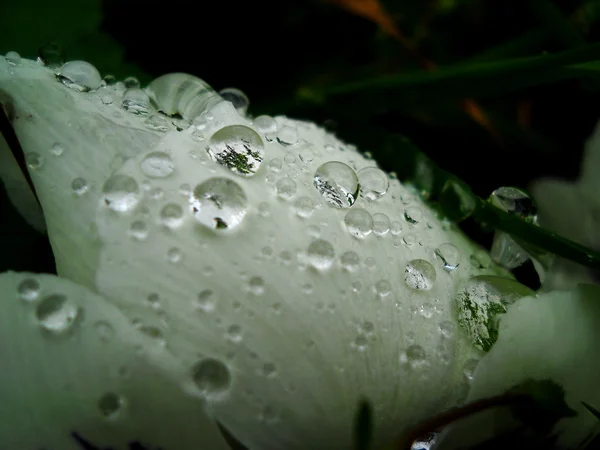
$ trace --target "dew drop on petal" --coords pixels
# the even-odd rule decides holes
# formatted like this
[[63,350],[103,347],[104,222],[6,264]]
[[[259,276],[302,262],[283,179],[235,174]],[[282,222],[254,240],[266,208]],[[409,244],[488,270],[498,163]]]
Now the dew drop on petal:
[[465,362],[463,366],[463,373],[468,383],[471,383],[474,379],[474,373],[476,368],[479,363],[479,359],[471,358],[466,361]]
[[377,213],[372,216],[373,224],[373,233],[378,236],[383,236],[387,234],[390,230],[391,225],[390,220],[388,216],[382,213]]
[[231,374],[229,368],[222,362],[216,359],[211,358],[207,358],[200,361],[193,366],[191,370],[191,377],[194,384],[201,394],[208,399],[218,398],[229,390],[231,383]]
[[143,122],[149,129],[164,132],[166,132],[170,130],[169,124],[165,117],[160,115],[151,115]]
[[276,173],[280,171],[281,170],[283,166],[282,161],[278,158],[274,158],[269,161],[268,167],[271,171]]
[[35,316],[42,328],[53,333],[62,333],[70,329],[79,314],[79,308],[70,301],[65,295],[59,294],[54,294],[44,298],[37,306],[35,312]]
[[411,345],[401,354],[400,359],[401,364],[408,365],[412,368],[417,368],[425,363],[426,359],[426,354],[424,349],[420,345],[415,344]]
[[277,193],[279,197],[285,200],[291,200],[295,195],[297,190],[297,186],[294,180],[288,177],[284,177],[277,181],[276,186]]
[[234,181],[226,178],[216,177],[207,180],[195,187],[190,198],[190,204],[193,210],[195,219],[203,225],[213,229],[233,229],[241,224],[247,212],[248,206],[248,201],[245,193],[241,187]]
[[460,262],[461,256],[461,252],[457,247],[452,244],[448,243],[444,243],[435,249],[435,254],[436,258],[441,264],[444,270],[450,272],[456,269]]
[[264,158],[264,144],[260,136],[253,129],[243,125],[232,125],[222,128],[212,135],[207,151],[209,155],[213,160],[226,167],[234,173],[247,177],[253,176],[259,168]]
[[362,168],[358,173],[358,178],[361,189],[361,195],[370,200],[376,200],[382,197],[387,193],[389,186],[389,179],[385,172],[378,168],[373,167]]
[[352,272],[358,270],[360,262],[360,256],[354,251],[350,250],[343,253],[340,258],[341,265],[346,271]]
[[103,320],[101,320],[94,323],[94,329],[99,339],[103,342],[107,342],[111,341],[114,337],[115,331],[111,324]]
[[361,208],[352,208],[346,215],[344,219],[345,224],[349,233],[358,238],[363,238],[369,235],[373,230],[373,219],[369,212]]
[[296,129],[290,126],[284,126],[278,130],[277,135],[277,140],[281,145],[286,146],[290,146],[296,144],[298,141],[298,134]]
[[162,224],[169,228],[175,228],[180,227],[184,220],[184,213],[183,209],[179,204],[175,203],[168,203],[161,209],[160,213],[160,217]]
[[182,252],[179,248],[175,247],[172,247],[167,250],[167,252],[166,256],[168,261],[175,264],[180,262],[181,261],[183,257],[183,253]]
[[232,103],[234,107],[241,115],[245,115],[248,109],[250,101],[246,94],[239,89],[235,88],[225,88],[220,91],[219,94],[223,99]]
[[238,343],[242,341],[243,340],[242,329],[239,325],[235,324],[232,324],[227,330],[227,339],[232,342],[234,343]]
[[128,112],[135,115],[144,116],[148,115],[150,108],[150,100],[148,96],[142,89],[138,88],[130,88],[124,91],[122,101],[122,108]]
[[174,171],[174,164],[170,155],[164,152],[158,151],[147,154],[140,163],[140,170],[147,176],[151,178],[164,178],[170,176]]
[[406,221],[412,224],[416,224],[420,222],[422,219],[422,215],[423,215],[422,211],[419,207],[415,206],[411,206],[405,210],[404,216]]
[[307,253],[308,261],[313,267],[319,270],[326,270],[331,267],[335,257],[335,251],[332,245],[328,241],[321,239],[316,239],[308,246]]
[[16,65],[20,63],[21,61],[21,57],[19,53],[15,51],[10,51],[5,54],[5,58],[8,62],[8,63],[12,65]]
[[26,278],[19,283],[17,287],[17,292],[19,297],[23,300],[29,302],[33,301],[37,299],[40,293],[40,284],[36,279],[32,278]]
[[309,218],[312,214],[314,210],[315,206],[313,201],[310,197],[304,196],[297,199],[294,203],[294,207],[297,215],[302,218]]
[[86,92],[97,89],[101,86],[102,78],[97,69],[91,64],[85,61],[70,61],[61,66],[57,74],[57,77],[63,84],[71,89],[82,92]]
[[261,133],[265,134],[270,133],[275,133],[277,130],[277,124],[275,120],[270,116],[262,115],[255,118],[253,122],[254,127]]
[[35,152],[30,152],[25,155],[25,157],[26,163],[28,168],[32,170],[40,170],[43,165],[43,158],[39,153]]
[[105,204],[114,211],[121,212],[129,211],[136,207],[140,200],[140,191],[139,186],[135,179],[127,175],[122,175],[118,174],[110,177],[103,185],[103,196]]
[[249,291],[255,295],[262,295],[265,291],[265,282],[263,278],[259,276],[252,276],[248,281],[248,287]]
[[216,306],[216,302],[215,295],[214,291],[210,289],[203,289],[197,296],[194,302],[193,306],[197,309],[199,309],[205,312],[209,312],[214,310]]
[[60,156],[64,153],[64,149],[62,145],[58,143],[55,143],[51,146],[50,151],[54,156]]
[[427,261],[423,259],[415,259],[408,263],[405,269],[405,281],[408,287],[415,290],[430,290],[434,285],[436,278],[436,272],[434,267]]
[[110,392],[104,394],[98,401],[98,409],[101,415],[105,418],[111,420],[115,420],[119,415],[121,411],[125,405],[125,401],[123,397],[115,393]]
[[73,191],[77,196],[81,196],[85,194],[89,189],[89,185],[85,179],[81,177],[74,178],[71,184],[71,188]]
[[514,214],[522,218],[533,219],[537,212],[535,204],[532,198],[524,191],[515,187],[500,187],[492,192],[488,201],[493,205],[509,213]]
[[359,181],[357,176],[353,169],[344,163],[337,161],[331,161],[323,164],[315,171],[313,182],[316,189],[330,205],[339,208],[347,208],[352,206],[356,200],[359,192]]
[[135,220],[130,224],[129,233],[131,237],[137,240],[141,241],[147,238],[149,231],[146,222],[142,220]]

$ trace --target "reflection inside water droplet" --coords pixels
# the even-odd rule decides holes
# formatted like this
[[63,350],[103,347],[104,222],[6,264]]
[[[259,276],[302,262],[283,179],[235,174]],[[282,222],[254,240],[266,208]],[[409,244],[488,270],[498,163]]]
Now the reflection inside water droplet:
[[210,228],[222,230],[227,229],[233,229],[241,224],[247,212],[248,203],[244,190],[234,181],[226,178],[216,177],[207,180],[195,187],[190,198],[190,203],[196,220],[200,223]]

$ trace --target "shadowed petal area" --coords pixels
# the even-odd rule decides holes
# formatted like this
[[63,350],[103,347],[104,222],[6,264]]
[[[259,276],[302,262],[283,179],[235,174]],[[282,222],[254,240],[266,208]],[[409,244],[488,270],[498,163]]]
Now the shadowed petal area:
[[137,330],[117,309],[102,298],[69,281],[48,275],[8,272],[0,275],[0,300],[3,312],[0,316],[0,364],[2,368],[2,382],[0,386],[0,447],[4,449],[25,449],[44,448],[66,450],[82,450],[84,441],[94,446],[89,448],[124,450],[129,448],[130,443],[137,442],[148,449],[181,450],[201,448],[220,450],[228,450],[215,424],[205,416],[202,402],[183,393],[177,381],[181,369],[173,358],[151,338]]

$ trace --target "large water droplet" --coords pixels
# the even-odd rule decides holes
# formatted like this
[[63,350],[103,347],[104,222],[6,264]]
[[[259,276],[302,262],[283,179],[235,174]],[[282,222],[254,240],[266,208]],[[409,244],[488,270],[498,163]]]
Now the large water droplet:
[[73,180],[71,184],[71,188],[73,191],[77,196],[81,196],[86,193],[89,189],[89,186],[87,182],[84,178],[78,177]]
[[137,88],[130,88],[123,92],[122,107],[127,111],[135,115],[143,116],[148,115],[150,107],[150,101],[147,94],[141,89]]
[[344,163],[336,161],[331,161],[325,163],[318,168],[315,173],[313,182],[315,187],[328,203],[337,208],[347,208],[352,206],[356,200],[359,190],[359,183],[358,178],[354,170]]
[[115,211],[122,212],[129,211],[136,207],[140,199],[140,190],[137,182],[131,176],[117,174],[110,177],[103,185],[103,195],[104,201],[109,208]]
[[281,145],[288,146],[295,145],[298,141],[298,135],[297,131],[294,127],[288,126],[282,126],[277,133],[277,140]]
[[264,145],[260,136],[251,128],[241,125],[231,125],[218,130],[210,139],[210,143],[207,148],[207,152],[213,160],[223,165],[235,173],[244,176],[253,176],[259,168],[264,158]]
[[105,394],[99,399],[98,404],[98,408],[101,415],[107,419],[112,420],[116,419],[125,405],[125,399],[118,394],[111,392]]
[[43,299],[37,306],[35,311],[35,315],[41,327],[50,332],[55,333],[62,333],[70,329],[79,314],[79,308],[75,305],[65,296],[61,294],[53,294]]
[[14,66],[15,65],[19,64],[21,61],[21,57],[19,53],[15,51],[10,51],[5,54],[5,58],[9,64]]
[[233,229],[241,224],[247,212],[248,206],[247,198],[244,191],[235,181],[226,178],[216,177],[207,180],[195,187],[190,198],[190,203],[193,209],[195,219],[200,223],[212,229]]
[[32,170],[39,170],[43,165],[43,158],[39,153],[35,152],[30,152],[25,155],[25,157],[26,163],[28,168]]
[[216,399],[229,390],[231,383],[231,374],[229,368],[223,363],[216,359],[208,358],[200,361],[191,368],[191,376],[194,383],[197,388],[203,396],[209,399]]
[[157,151],[156,152],[152,152],[146,155],[140,164],[141,171],[147,176],[153,178],[162,178],[170,176],[174,170],[174,165],[171,156],[165,152]]
[[17,292],[20,298],[28,302],[34,301],[38,298],[40,291],[40,284],[36,279],[32,278],[26,278],[20,282],[17,288]]
[[389,187],[389,178],[383,171],[375,167],[368,167],[360,170],[358,173],[358,178],[361,188],[361,195],[370,200],[377,200],[386,194]]
[[309,263],[318,270],[325,270],[330,268],[335,257],[335,251],[332,245],[328,241],[321,239],[317,239],[308,246],[307,253]]
[[225,88],[220,91],[219,94],[224,100],[231,102],[236,110],[242,115],[246,115],[249,105],[250,101],[246,94],[239,89],[235,88]]
[[419,345],[413,344],[408,347],[400,356],[400,360],[401,364],[405,365],[409,365],[411,368],[416,369],[424,365],[426,361],[426,353],[424,349]]
[[369,235],[373,229],[373,220],[369,212],[361,208],[354,208],[347,213],[344,219],[345,224],[349,233],[358,238],[363,238]]
[[457,247],[450,243],[444,243],[435,249],[435,254],[436,258],[441,262],[443,269],[449,272],[455,270],[458,266],[460,262],[461,256],[461,252]]
[[85,61],[69,61],[60,68],[57,75],[58,79],[66,86],[72,89],[82,92],[86,92],[97,89],[101,86],[102,78],[97,69],[91,64]]
[[459,323],[473,342],[476,347],[485,351],[489,351],[497,339],[498,335],[499,317],[507,311],[509,306],[521,297],[528,296],[535,296],[535,293],[525,286],[512,279],[495,276],[477,276],[472,278],[461,287],[454,297],[454,301],[457,308]]
[[436,272],[434,267],[427,261],[423,259],[415,259],[408,263],[405,269],[405,282],[411,289],[418,290],[431,290],[436,280]]

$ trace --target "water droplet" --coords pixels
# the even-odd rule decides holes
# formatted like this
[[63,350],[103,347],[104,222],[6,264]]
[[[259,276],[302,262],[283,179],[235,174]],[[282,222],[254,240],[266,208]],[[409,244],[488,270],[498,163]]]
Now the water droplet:
[[144,221],[140,220],[135,220],[137,221],[132,222],[130,226],[129,232],[132,237],[140,241],[146,239],[148,236],[149,231],[147,225]]
[[112,104],[114,101],[112,96],[108,95],[103,95],[101,98],[101,102],[105,105],[107,106]]
[[168,261],[175,264],[178,263],[182,260],[183,256],[182,252],[179,248],[175,247],[171,247],[167,252],[166,256]]
[[401,234],[402,230],[402,224],[398,221],[392,221],[391,224],[390,228],[392,235],[397,236]]
[[235,324],[232,324],[227,330],[227,339],[232,342],[234,343],[238,343],[242,341],[243,340],[242,329],[239,325]]
[[81,196],[85,194],[89,189],[89,186],[87,182],[84,178],[78,177],[73,180],[71,184],[71,188],[73,191],[77,196]]
[[315,156],[313,150],[309,147],[311,146],[307,146],[302,149],[301,149],[299,153],[299,157],[301,161],[307,164],[313,161],[314,157]]
[[290,146],[296,144],[298,141],[298,134],[296,129],[292,127],[288,126],[284,126],[278,130],[277,135],[277,140],[281,145],[286,146]]
[[285,200],[291,200],[295,195],[297,190],[297,186],[294,180],[288,177],[284,177],[277,181],[276,186],[277,193],[279,197]]
[[140,88],[141,85],[139,80],[136,77],[132,76],[127,76],[123,81],[124,86],[128,89],[131,88]]
[[361,351],[361,352],[366,350],[368,346],[368,341],[367,337],[361,334],[360,334],[353,340],[352,345],[356,350]]
[[107,342],[111,341],[114,337],[115,333],[114,328],[106,321],[101,320],[94,323],[94,328],[99,338],[103,342]]
[[507,311],[509,306],[520,298],[527,296],[536,296],[533,291],[514,280],[507,278],[495,276],[475,276],[465,283],[456,293],[454,300],[458,313],[458,322],[473,342],[476,347],[485,351],[489,351],[497,339],[498,335],[499,318]]
[[248,287],[249,291],[255,295],[262,295],[265,291],[265,282],[263,278],[259,276],[252,276],[248,281]]
[[104,83],[108,86],[111,86],[116,84],[117,82],[117,80],[115,76],[111,74],[108,74],[103,77],[103,79]]
[[368,167],[360,170],[358,173],[358,178],[361,189],[361,195],[370,200],[376,200],[382,197],[386,194],[389,187],[389,178],[383,171],[375,167]]
[[461,252],[457,247],[452,244],[448,243],[444,243],[435,249],[435,254],[436,258],[441,262],[443,269],[449,272],[455,270],[458,266],[460,262],[461,256]]
[[131,176],[117,174],[110,177],[103,185],[103,195],[105,204],[113,211],[122,212],[129,211],[136,207],[140,199],[140,190],[137,182]]
[[440,335],[441,334],[443,338],[448,339],[449,339],[453,338],[456,330],[456,325],[452,322],[448,321],[444,321],[439,324]]
[[96,90],[102,85],[102,79],[100,74],[96,68],[91,64],[85,61],[69,61],[60,68],[57,74],[58,79],[66,86],[74,90],[82,92],[87,92],[91,90]]
[[79,314],[79,309],[65,296],[61,294],[53,294],[43,299],[37,306],[35,311],[35,315],[42,328],[50,332],[57,333],[62,333],[70,329]]
[[159,328],[155,326],[149,325],[139,325],[137,328],[138,331],[145,335],[149,337],[157,344],[161,346],[165,346],[166,342],[163,331]]
[[281,160],[277,158],[273,158],[269,163],[270,164],[268,166],[270,170],[276,173],[280,171],[281,170],[283,165]]
[[183,209],[179,204],[175,203],[168,203],[161,209],[160,214],[160,218],[162,223],[166,226],[170,228],[175,228],[180,227],[184,220],[184,213]]
[[349,233],[358,238],[363,238],[369,235],[373,229],[373,220],[370,214],[365,210],[361,208],[354,208],[346,214],[344,221],[345,224]]
[[191,135],[193,140],[194,139],[196,142],[200,142],[204,141],[205,137],[203,133],[199,130],[194,130]]
[[424,349],[420,345],[412,344],[401,354],[400,359],[401,364],[406,365],[406,364],[410,365],[414,369],[415,369],[423,365],[426,361],[426,354]]
[[219,94],[224,100],[231,102],[236,110],[242,115],[246,115],[247,110],[249,106],[249,98],[240,90],[236,88],[225,88],[220,91]]
[[412,224],[416,224],[420,222],[422,219],[422,211],[419,207],[415,206],[411,206],[405,210],[404,216],[406,221]]
[[345,252],[341,255],[340,260],[342,267],[346,270],[352,272],[358,270],[360,262],[360,258],[358,254],[354,251],[349,250]]
[[194,303],[194,307],[201,310],[205,312],[209,312],[214,310],[216,305],[215,294],[213,290],[209,289],[204,289],[198,294],[196,299]]
[[64,148],[58,143],[54,143],[51,147],[50,152],[55,156],[61,156],[64,152]]
[[276,368],[274,364],[270,363],[265,363],[263,366],[262,371],[263,375],[268,378],[274,378],[277,374]]
[[289,165],[291,165],[295,163],[296,159],[294,155],[290,153],[289,153],[284,156],[284,161]]
[[253,176],[259,168],[264,158],[264,145],[260,136],[251,128],[241,125],[233,125],[222,128],[210,137],[210,144],[207,148],[207,152],[213,160],[223,165],[235,173],[244,176]]
[[115,393],[110,392],[105,394],[99,399],[98,404],[98,408],[101,415],[107,419],[112,420],[116,419],[125,405],[125,401],[123,397]]
[[208,358],[200,361],[193,366],[191,370],[191,376],[194,383],[197,388],[203,396],[209,399],[214,399],[219,397],[228,391],[231,384],[231,374],[229,368],[223,363],[216,359]]
[[434,308],[432,304],[427,302],[426,302],[419,307],[419,312],[421,316],[428,319],[432,317],[434,312]]
[[150,108],[150,101],[146,93],[142,90],[138,88],[131,88],[124,91],[123,95],[122,104],[122,108],[128,112],[135,115],[144,116],[148,115]]
[[297,199],[294,204],[295,209],[296,213],[299,217],[305,218],[309,218],[312,214],[314,210],[314,204],[313,200],[309,197],[304,196]]
[[34,170],[39,170],[43,165],[43,157],[38,153],[34,152],[30,152],[25,155],[26,163],[29,169]]
[[5,54],[5,57],[8,63],[14,66],[15,65],[19,64],[21,62],[21,58],[20,54],[15,51],[10,51]]
[[248,206],[247,198],[244,191],[235,181],[226,178],[217,177],[211,178],[196,186],[190,198],[190,203],[193,210],[195,219],[200,223],[212,229],[233,229],[241,224],[247,212]]
[[37,299],[40,293],[40,284],[36,279],[32,278],[26,278],[20,282],[17,288],[17,292],[20,298],[25,301],[29,302],[33,301]]
[[353,205],[359,192],[359,184],[357,175],[349,166],[341,162],[335,161],[330,161],[320,166],[316,171],[314,177],[314,185],[317,190],[324,198],[331,205],[338,208],[347,208]]
[[156,152],[152,152],[146,155],[140,164],[141,171],[147,176],[153,178],[162,178],[170,176],[174,171],[174,165],[171,156],[164,152],[158,151]]
[[328,241],[321,239],[317,239],[308,246],[307,253],[309,263],[315,268],[319,270],[326,270],[330,268],[335,257],[335,251],[332,245]]
[[534,202],[530,196],[524,191],[515,187],[500,187],[492,192],[488,200],[493,205],[501,209],[506,212],[517,215],[519,217],[532,220],[536,215],[536,207]]
[[164,116],[158,115],[150,115],[143,123],[150,129],[165,132],[169,131],[170,127],[168,122]]
[[415,259],[408,263],[405,269],[405,282],[411,289],[418,290],[431,290],[436,280],[436,274],[435,269],[428,261],[421,259]]
[[373,233],[378,236],[383,236],[389,232],[391,224],[390,225],[390,220],[388,216],[382,213],[377,213],[372,216],[373,224]]
[[471,383],[474,379],[474,373],[476,368],[479,363],[479,360],[474,358],[470,358],[464,363],[463,368],[463,373],[468,383]]
[[277,130],[277,124],[275,120],[271,117],[266,115],[262,115],[254,118],[253,124],[259,132],[264,134],[271,133],[275,133]]
[[392,286],[390,282],[389,281],[385,279],[380,279],[382,280],[377,281],[375,285],[375,290],[377,294],[381,297],[387,296],[388,295],[392,292]]

